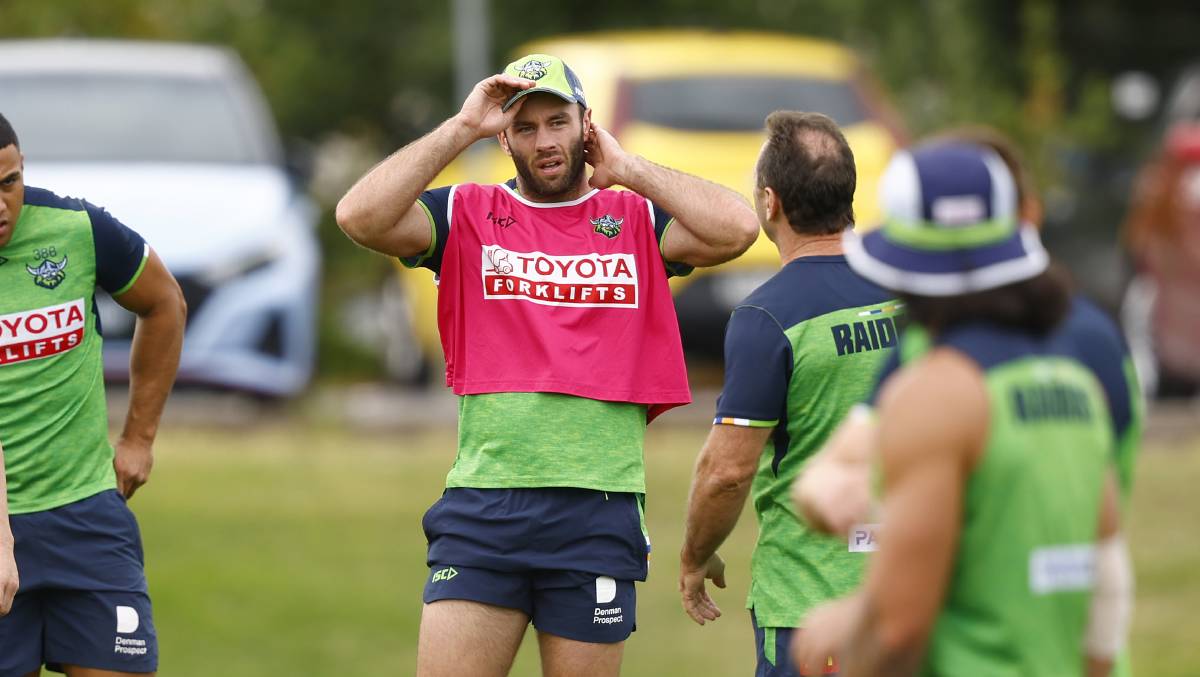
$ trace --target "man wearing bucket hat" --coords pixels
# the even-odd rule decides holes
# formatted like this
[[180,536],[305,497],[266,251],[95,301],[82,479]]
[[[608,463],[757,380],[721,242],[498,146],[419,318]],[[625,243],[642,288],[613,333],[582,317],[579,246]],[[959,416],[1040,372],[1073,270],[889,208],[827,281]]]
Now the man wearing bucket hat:
[[[357,243],[435,272],[439,280],[439,328],[447,365],[447,383],[459,396],[459,449],[443,495],[422,520],[429,546],[417,672],[422,675],[505,675],[530,620],[537,630],[546,674],[617,675],[624,643],[635,625],[634,581],[646,579],[648,548],[642,516],[645,487],[642,448],[646,422],[690,399],[668,276],[729,260],[748,248],[759,231],[754,214],[734,191],[627,154],[607,131],[593,125],[582,85],[568,66],[552,55],[530,54],[476,85],[455,117],[375,167],[349,191],[336,208],[338,225]],[[516,178],[500,185],[466,184],[423,190],[450,161],[476,140],[495,136],[514,163]],[[631,190],[607,190],[618,183]]]
[[[793,489],[798,509],[810,525],[823,532],[836,534],[869,518],[871,449],[865,444],[872,424],[870,411],[883,382],[905,362],[919,356],[929,345],[919,326],[903,334],[905,348],[891,353],[876,378],[876,385],[870,396],[842,425],[840,430],[804,470]],[[1063,349],[1079,358],[1096,375],[1104,390],[1116,442],[1116,465],[1123,503],[1127,505],[1132,488],[1135,463],[1144,422],[1144,404],[1129,349],[1120,330],[1107,314],[1079,292],[1072,297],[1069,314],[1055,331]],[[937,133],[933,138],[937,141],[974,143],[995,151],[1015,179],[1020,217],[1024,222],[1038,226],[1042,217],[1042,205],[1032,178],[1014,145],[998,131],[984,126],[966,126]]]
[[1062,349],[1054,329],[1067,310],[1070,292],[1048,259],[1032,226],[1019,222],[1014,179],[997,153],[978,144],[941,141],[896,155],[881,181],[886,225],[865,237],[846,236],[847,259],[862,275],[898,292],[929,347],[889,379],[880,394],[877,425],[870,431],[882,465],[885,530],[860,592],[812,612],[793,658],[799,663],[841,647],[844,674],[982,674],[999,670],[1030,675],[1078,673],[1087,659],[1095,674],[1105,674],[1123,636],[1130,602],[1128,557],[1117,529],[1116,483],[1110,468],[1113,438],[1102,391],[1092,372]]

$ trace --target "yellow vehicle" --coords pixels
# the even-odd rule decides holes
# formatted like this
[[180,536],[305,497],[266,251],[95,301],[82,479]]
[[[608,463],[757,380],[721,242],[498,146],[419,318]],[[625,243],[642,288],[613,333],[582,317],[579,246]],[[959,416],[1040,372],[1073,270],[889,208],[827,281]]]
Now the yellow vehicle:
[[[874,226],[879,213],[876,198],[878,177],[902,138],[894,117],[852,51],[835,43],[783,34],[689,30],[609,32],[548,38],[518,46],[512,58],[529,53],[550,53],[563,59],[581,79],[596,123],[612,132],[625,149],[659,163],[734,188],[752,200],[754,166],[762,143],[764,118],[775,109],[822,111],[840,124],[855,155],[859,176],[854,207],[859,224]],[[734,305],[780,268],[777,251],[763,234],[749,251],[736,260],[672,281],[685,349],[691,357],[721,359],[725,323]],[[425,358],[436,361],[442,358],[436,323],[436,289],[427,270],[407,270],[397,263],[416,341]],[[500,183],[515,175],[513,164],[494,141],[483,141],[446,168],[434,181],[435,186],[466,182]]]

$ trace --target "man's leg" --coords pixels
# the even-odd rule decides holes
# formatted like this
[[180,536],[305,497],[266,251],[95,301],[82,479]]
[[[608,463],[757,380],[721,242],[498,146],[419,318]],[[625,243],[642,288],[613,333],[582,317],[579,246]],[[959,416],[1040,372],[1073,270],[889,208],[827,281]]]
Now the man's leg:
[[417,677],[435,677],[469,675],[481,677],[504,677],[510,669],[529,621],[529,616],[518,610],[458,599],[446,599],[424,604],[420,628],[417,667]]
[[40,668],[38,669],[33,671],[24,676],[25,677],[40,677]]
[[790,649],[796,630],[792,628],[760,627],[752,609],[751,620],[754,631],[756,652],[756,668],[754,673],[756,677],[798,677],[802,675],[816,675],[837,674],[834,672],[825,672],[829,666],[815,667],[812,671],[801,673],[792,662]]
[[533,624],[537,631],[544,675],[553,677],[614,676],[619,674],[625,641],[636,627],[636,594],[634,582],[584,572],[562,571],[542,571],[535,579],[534,609]]
[[64,665],[64,670],[67,677],[154,677],[155,673],[138,673],[118,672],[95,669],[69,665]]
[[[40,592],[17,594],[10,614],[0,618],[0,675],[9,675],[22,674],[26,677],[37,677],[42,663],[42,644],[41,640],[43,629],[41,613]],[[33,669],[28,674],[24,672]]]
[[572,640],[545,632],[538,632],[538,639],[544,677],[615,677],[619,675],[623,655],[624,641],[604,644]]
[[112,675],[153,675],[158,669],[158,646],[152,606],[147,590],[141,539],[135,518],[115,489],[46,512],[42,538],[60,553],[46,574],[46,588],[43,592],[45,661],[48,669],[68,671],[71,676]]

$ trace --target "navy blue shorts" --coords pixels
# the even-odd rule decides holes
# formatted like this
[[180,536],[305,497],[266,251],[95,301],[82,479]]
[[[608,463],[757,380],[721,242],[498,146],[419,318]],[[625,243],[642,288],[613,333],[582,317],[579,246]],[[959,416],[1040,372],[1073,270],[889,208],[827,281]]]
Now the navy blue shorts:
[[649,546],[642,524],[641,495],[570,488],[503,489],[450,488],[427,512],[422,523],[429,545],[427,561],[430,569],[423,596],[425,604],[448,599],[469,600],[523,611],[539,631],[579,641],[609,643],[624,641],[636,627],[636,596],[633,582],[646,580]]
[[[790,646],[794,638],[801,630],[793,628],[759,627],[757,619],[751,609],[751,619],[754,631],[756,648],[756,666],[755,677],[801,677],[801,674],[792,663],[790,652]],[[822,670],[806,671],[803,675],[837,676],[837,665],[825,665]]]
[[45,665],[56,672],[65,664],[104,670],[139,673],[156,671],[158,650],[143,562],[143,550],[136,519],[116,490],[110,490],[52,510],[10,516],[20,583],[11,613],[0,619],[0,677],[18,677]]

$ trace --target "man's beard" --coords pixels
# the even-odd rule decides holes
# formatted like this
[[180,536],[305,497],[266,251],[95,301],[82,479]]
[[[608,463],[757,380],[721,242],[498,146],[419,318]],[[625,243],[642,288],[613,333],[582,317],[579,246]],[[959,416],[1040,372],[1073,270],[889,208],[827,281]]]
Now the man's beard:
[[535,175],[531,165],[539,159],[535,156],[533,162],[514,151],[513,156],[515,166],[527,197],[545,201],[561,201],[553,199],[565,196],[575,189],[578,185],[584,169],[584,140],[580,137],[574,141],[565,153],[564,161],[567,166],[567,171],[555,180],[544,180]]

